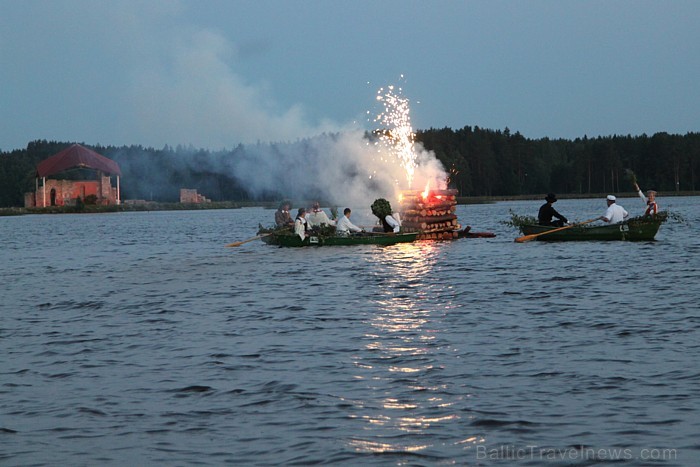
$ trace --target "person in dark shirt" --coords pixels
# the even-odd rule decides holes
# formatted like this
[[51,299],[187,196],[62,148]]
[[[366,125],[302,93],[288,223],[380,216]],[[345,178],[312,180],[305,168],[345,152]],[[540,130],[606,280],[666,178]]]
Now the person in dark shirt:
[[[548,226],[561,227],[569,221],[554,209],[553,205],[557,200],[555,193],[550,193],[545,197],[546,203],[540,207],[538,215],[538,221],[539,225]],[[554,221],[551,219],[555,216],[558,220]]]
[[275,213],[275,222],[278,228],[281,227],[289,227],[294,226],[294,221],[291,217],[289,212],[290,208],[290,202],[284,200],[280,205],[278,209]]

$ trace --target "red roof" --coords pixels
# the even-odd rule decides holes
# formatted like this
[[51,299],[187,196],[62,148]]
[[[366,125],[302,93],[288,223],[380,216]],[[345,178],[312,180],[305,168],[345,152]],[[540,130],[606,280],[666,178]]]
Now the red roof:
[[121,175],[121,171],[117,163],[93,151],[78,144],[75,144],[41,162],[37,166],[37,177],[43,177],[56,174],[72,168],[88,168],[101,171],[108,174],[115,175]]

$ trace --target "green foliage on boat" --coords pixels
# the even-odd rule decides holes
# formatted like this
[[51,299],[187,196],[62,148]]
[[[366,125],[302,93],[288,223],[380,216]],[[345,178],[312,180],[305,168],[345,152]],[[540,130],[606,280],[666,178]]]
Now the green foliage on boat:
[[511,217],[509,221],[500,221],[500,223],[513,228],[521,229],[522,226],[529,225],[538,224],[538,219],[533,216],[527,215],[519,215],[511,209],[509,213]]

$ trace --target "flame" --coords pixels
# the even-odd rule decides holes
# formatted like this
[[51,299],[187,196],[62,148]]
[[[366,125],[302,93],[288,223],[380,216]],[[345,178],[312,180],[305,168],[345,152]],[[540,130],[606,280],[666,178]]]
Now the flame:
[[427,182],[425,189],[422,194],[422,196],[424,200],[428,198],[429,192],[430,192],[429,189],[430,182],[428,180],[428,184]]

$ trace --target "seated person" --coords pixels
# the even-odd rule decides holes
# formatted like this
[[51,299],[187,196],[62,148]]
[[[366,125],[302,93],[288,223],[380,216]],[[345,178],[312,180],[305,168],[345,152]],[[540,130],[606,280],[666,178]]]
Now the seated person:
[[346,207],[344,210],[344,215],[340,217],[336,224],[336,231],[337,235],[346,236],[350,232],[362,232],[363,230],[355,225],[350,221],[351,209]]
[[401,225],[399,221],[391,214],[385,216],[382,222],[382,227],[383,225],[384,232],[388,232],[399,233]]
[[277,227],[284,227],[288,226],[290,227],[294,225],[294,221],[289,213],[290,205],[289,201],[283,201],[280,205],[278,209],[275,213],[275,222]]
[[624,221],[630,214],[621,206],[616,203],[616,197],[613,195],[608,195],[606,199],[607,205],[608,207],[604,215],[599,218],[601,220],[609,224],[616,224]]
[[308,228],[308,224],[306,218],[305,220],[306,214],[306,208],[299,208],[297,216],[294,223],[294,232],[300,237],[302,241],[306,238]]
[[658,212],[658,205],[656,201],[656,191],[650,190],[647,192],[648,198],[644,196],[643,192],[642,192],[637,183],[635,183],[635,188],[638,194],[642,200],[646,203],[647,207],[644,216],[656,215]]
[[[557,200],[555,193],[549,193],[545,198],[546,203],[541,206],[538,213],[538,224],[544,226],[548,226],[561,227],[569,221],[554,209],[553,205]],[[552,221],[553,216],[557,218],[557,221]]]
[[314,202],[312,206],[312,211],[308,214],[306,218],[310,228],[320,226],[324,224],[327,225],[333,225],[336,223],[329,218],[325,212],[320,208],[320,202]]

